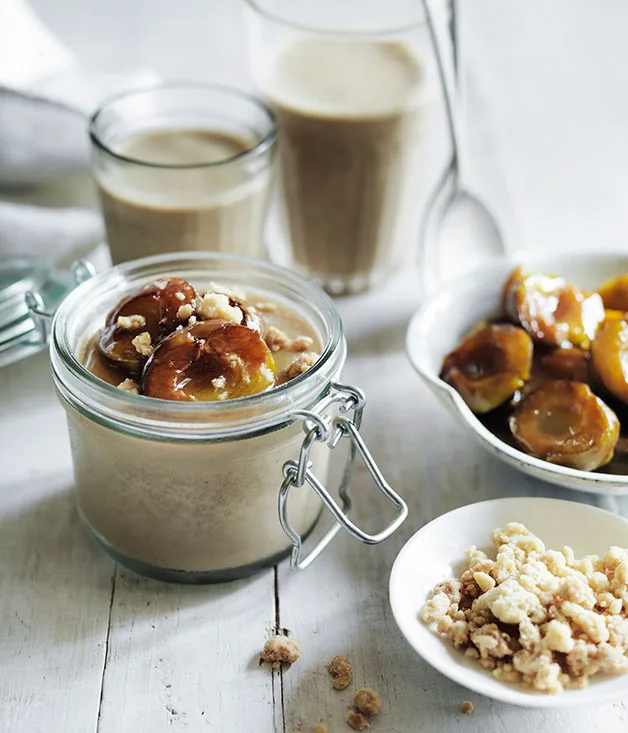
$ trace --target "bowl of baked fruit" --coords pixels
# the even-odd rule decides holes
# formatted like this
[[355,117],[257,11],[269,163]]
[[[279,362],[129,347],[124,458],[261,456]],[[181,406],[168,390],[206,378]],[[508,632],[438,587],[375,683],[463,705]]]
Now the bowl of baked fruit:
[[541,254],[529,253],[500,258],[454,282],[423,304],[411,321],[407,336],[407,351],[412,364],[433,392],[486,448],[506,462],[535,477],[573,489],[604,494],[628,494],[628,256],[615,252]]

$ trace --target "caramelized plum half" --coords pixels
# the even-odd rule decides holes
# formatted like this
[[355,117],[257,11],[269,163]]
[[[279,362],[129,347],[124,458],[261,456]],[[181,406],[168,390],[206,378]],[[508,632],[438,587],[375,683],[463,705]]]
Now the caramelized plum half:
[[589,383],[589,353],[580,349],[573,349],[557,348],[535,358],[532,371],[533,378],[545,381],[565,380],[585,383]]
[[611,460],[619,437],[620,423],[614,412],[584,384],[560,379],[541,386],[521,402],[509,420],[510,430],[517,441],[529,454],[552,463],[586,471],[593,471]]
[[508,324],[493,324],[476,331],[466,337],[458,347],[445,358],[441,374],[441,378],[457,390],[474,413],[485,413],[497,407],[511,397],[515,391],[522,386],[529,376],[533,352],[533,342],[529,335],[521,328]]
[[165,335],[187,320],[189,315],[178,315],[182,306],[194,307],[196,300],[196,292],[188,282],[179,278],[169,278],[149,285],[123,299],[108,315],[98,341],[98,348],[102,355],[115,365],[130,373],[140,374],[147,357],[136,348],[132,341],[140,334],[146,332],[150,335],[150,342],[153,346]]
[[515,406],[537,389],[548,382],[559,380],[567,380],[591,384],[593,380],[590,368],[590,352],[579,349],[567,349],[557,348],[538,354],[538,346],[534,354],[530,379],[519,389],[515,392],[510,405]]
[[612,319],[605,322],[598,332],[591,349],[592,362],[595,373],[604,386],[610,393],[628,404],[628,320]]
[[161,342],[147,362],[142,377],[143,395],[159,398],[183,401],[215,401],[248,396],[262,392],[273,385],[275,366],[272,354],[258,332],[237,323],[216,319],[201,322],[173,333]]
[[538,273],[526,274],[518,267],[512,274],[504,288],[504,307],[510,317],[532,335],[535,340],[564,348],[577,347],[588,350],[600,324],[605,318],[603,302],[599,294],[584,291],[569,283],[563,278]]
[[617,311],[628,312],[628,274],[624,274],[607,281],[598,291],[603,301],[605,308]]

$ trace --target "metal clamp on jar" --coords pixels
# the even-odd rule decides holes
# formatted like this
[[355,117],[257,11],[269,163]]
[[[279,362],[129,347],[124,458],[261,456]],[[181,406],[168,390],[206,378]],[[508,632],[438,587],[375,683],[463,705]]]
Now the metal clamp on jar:
[[[315,284],[295,274],[264,262],[214,253],[184,253],[147,258],[122,265],[83,281],[59,306],[50,329],[52,371],[58,394],[67,414],[74,465],[79,513],[91,536],[120,563],[140,573],[165,580],[193,583],[214,582],[246,576],[275,563],[291,552],[294,569],[307,568],[342,527],[365,544],[375,544],[389,537],[406,518],[407,506],[384,479],[359,433],[365,398],[360,390],[338,383],[347,353],[339,315],[329,297]],[[127,294],[164,276],[182,277],[200,289],[212,280],[236,286],[296,311],[320,336],[323,351],[313,366],[293,380],[252,396],[218,402],[181,402],[129,394],[96,377],[83,364],[85,345],[102,326],[105,314]],[[356,456],[362,457],[378,488],[396,508],[396,518],[381,532],[371,535],[356,526],[346,515],[350,508],[349,483]],[[336,502],[327,488],[330,452],[346,440],[351,444],[340,487],[340,503]],[[301,557],[303,540],[315,525],[325,505],[336,521],[305,559]],[[36,295],[30,295],[27,302],[44,338],[48,335],[47,317]],[[313,491],[294,490],[307,486]]]

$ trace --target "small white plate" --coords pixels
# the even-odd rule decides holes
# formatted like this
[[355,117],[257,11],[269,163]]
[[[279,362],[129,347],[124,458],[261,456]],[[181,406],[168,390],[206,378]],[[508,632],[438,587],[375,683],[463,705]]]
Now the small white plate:
[[612,544],[628,548],[628,519],[582,503],[544,498],[505,498],[467,505],[436,518],[414,534],[401,550],[392,568],[389,590],[391,606],[395,620],[405,638],[421,657],[442,674],[471,690],[500,701],[522,706],[545,708],[602,703],[628,697],[628,675],[593,677],[588,688],[568,689],[561,694],[550,695],[526,691],[518,686],[501,682],[493,678],[491,673],[453,648],[431,628],[421,622],[418,615],[432,588],[440,581],[459,575],[465,559],[464,551],[472,544],[487,551],[491,546],[491,531],[511,521],[522,522],[543,541],[548,549],[560,549],[566,544],[573,548],[577,557],[589,554],[604,554]]
[[628,494],[628,475],[582,471],[552,464],[533,457],[505,443],[484,426],[454,389],[438,377],[444,357],[458,345],[464,336],[478,321],[499,316],[502,311],[501,302],[503,285],[514,268],[519,265],[531,270],[563,276],[576,285],[593,290],[612,277],[628,272],[628,255],[617,252],[573,253],[566,252],[557,254],[522,253],[496,259],[479,269],[456,280],[437,295],[427,300],[413,316],[407,333],[406,348],[411,363],[433,392],[452,412],[465,428],[480,441],[483,446],[502,460],[520,470],[537,478],[572,489],[607,495]]

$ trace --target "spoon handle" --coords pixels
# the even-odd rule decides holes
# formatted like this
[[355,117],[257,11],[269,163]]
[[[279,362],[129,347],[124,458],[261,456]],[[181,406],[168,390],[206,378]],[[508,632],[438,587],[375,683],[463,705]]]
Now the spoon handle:
[[[452,147],[452,157],[451,168],[454,174],[459,174],[461,139],[461,134],[457,111],[458,103],[457,85],[456,81],[457,69],[456,49],[454,47],[454,58],[450,61],[450,55],[444,40],[439,33],[432,5],[433,0],[421,0],[423,5],[428,29],[434,52],[441,85],[443,92],[445,109]],[[455,12],[454,7],[451,12]],[[452,42],[454,37],[452,33]]]

